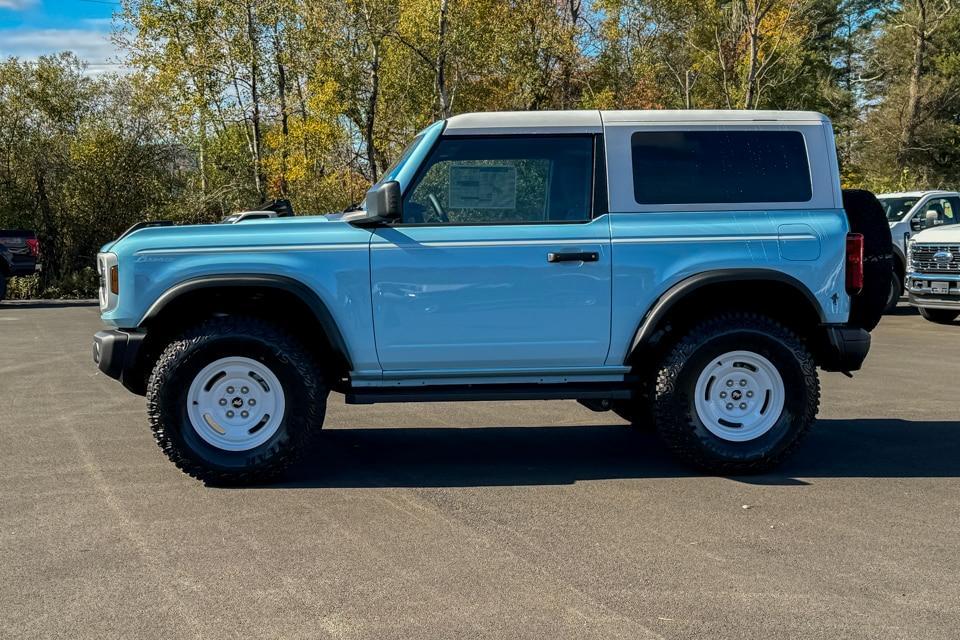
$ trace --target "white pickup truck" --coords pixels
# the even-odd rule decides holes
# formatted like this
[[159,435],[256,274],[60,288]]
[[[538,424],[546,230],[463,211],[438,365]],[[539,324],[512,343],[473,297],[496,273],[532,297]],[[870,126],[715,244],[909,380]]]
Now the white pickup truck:
[[[960,226],[951,225],[928,228],[914,235],[908,244],[907,258],[908,266],[906,281],[910,304],[916,306],[924,318],[932,322],[950,325],[960,314]],[[929,227],[933,226],[931,211]]]
[[960,192],[939,191],[919,191],[881,194],[877,197],[884,209],[888,220],[892,237],[894,260],[894,270],[887,307],[888,312],[894,308],[904,291],[904,283],[908,268],[906,256],[907,244],[913,235],[930,227],[938,227],[956,224],[960,219]]

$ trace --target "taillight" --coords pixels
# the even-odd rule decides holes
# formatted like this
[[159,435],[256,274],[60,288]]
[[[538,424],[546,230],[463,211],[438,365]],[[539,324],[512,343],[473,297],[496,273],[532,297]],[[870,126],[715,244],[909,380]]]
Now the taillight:
[[37,257],[39,256],[39,241],[35,238],[26,239],[26,244],[32,256]]
[[848,294],[854,295],[859,293],[862,289],[864,284],[864,238],[862,234],[856,233],[848,233],[846,237],[846,274],[845,283]]

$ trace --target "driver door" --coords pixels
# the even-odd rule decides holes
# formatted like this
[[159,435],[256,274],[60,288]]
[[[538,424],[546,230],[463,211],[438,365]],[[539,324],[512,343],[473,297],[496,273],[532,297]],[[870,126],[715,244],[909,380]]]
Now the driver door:
[[523,369],[528,372],[603,366],[610,342],[611,284],[610,228],[607,215],[594,218],[595,138],[591,135],[497,135],[441,138],[405,194],[403,223],[375,230],[370,246],[373,310],[377,352],[383,371],[412,370],[476,371]]

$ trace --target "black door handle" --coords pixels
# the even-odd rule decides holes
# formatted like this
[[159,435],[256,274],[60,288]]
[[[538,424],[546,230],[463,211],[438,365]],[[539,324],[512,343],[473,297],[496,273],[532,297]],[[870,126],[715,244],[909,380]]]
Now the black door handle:
[[551,263],[576,261],[589,262],[595,262],[599,260],[599,252],[557,252],[559,253],[549,252],[546,259]]

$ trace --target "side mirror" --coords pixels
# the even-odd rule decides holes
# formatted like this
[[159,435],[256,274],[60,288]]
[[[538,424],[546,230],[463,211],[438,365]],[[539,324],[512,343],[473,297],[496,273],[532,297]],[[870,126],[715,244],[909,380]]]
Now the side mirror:
[[936,225],[940,223],[938,212],[933,210],[928,210],[925,215],[925,219],[924,228],[929,228]]
[[389,222],[402,219],[402,196],[399,181],[389,181],[370,189],[366,194],[365,200],[366,204],[367,218],[372,222]]
[[918,232],[924,229],[924,220],[919,217],[919,215],[916,215],[911,218],[910,223],[910,227],[913,232]]

